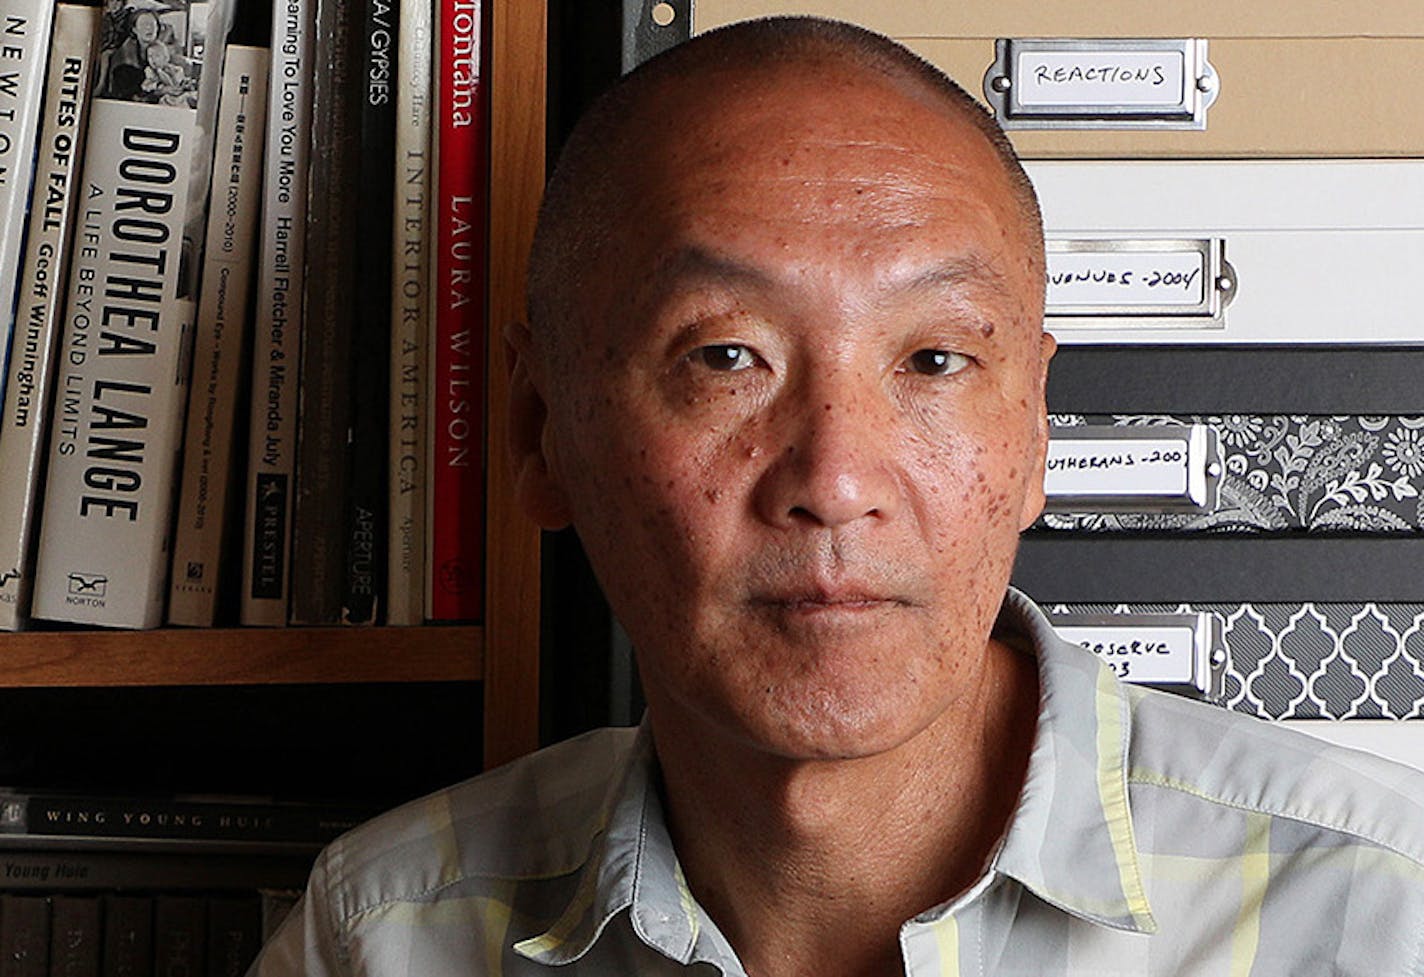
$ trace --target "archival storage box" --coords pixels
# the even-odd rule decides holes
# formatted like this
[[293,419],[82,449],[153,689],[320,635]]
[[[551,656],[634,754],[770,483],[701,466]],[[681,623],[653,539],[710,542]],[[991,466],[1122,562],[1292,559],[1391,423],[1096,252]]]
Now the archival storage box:
[[[1187,96],[1196,80],[1217,89],[1200,131],[1152,123],[1132,128],[1014,128],[1010,136],[1022,154],[1031,158],[1424,157],[1424,89],[1415,83],[1418,64],[1424,63],[1424,7],[1415,0],[1389,0],[1368,4],[1302,3],[1279,0],[1244,5],[1218,0],[1173,5],[1111,0],[1086,5],[1055,0],[1016,0],[993,4],[913,0],[881,5],[848,0],[681,0],[671,3],[625,0],[625,30],[636,62],[680,38],[738,20],[773,14],[812,14],[853,21],[896,38],[944,70],[979,99],[993,100],[997,41],[1071,40],[1112,42],[1051,64],[1063,85],[1109,92],[1131,82],[1134,64],[1162,64],[1111,48],[1121,41],[1203,41],[1211,74],[1194,76],[1184,62]],[[1031,67],[1014,62],[1008,81],[1025,86],[1045,67],[1041,60],[1031,59]],[[1171,84],[1171,73],[1139,76]]]

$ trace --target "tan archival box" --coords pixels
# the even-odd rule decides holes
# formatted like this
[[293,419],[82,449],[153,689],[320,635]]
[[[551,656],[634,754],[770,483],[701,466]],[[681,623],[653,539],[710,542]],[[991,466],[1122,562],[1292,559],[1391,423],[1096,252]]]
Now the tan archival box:
[[1208,60],[1216,73],[1220,92],[1207,110],[1204,130],[1016,129],[1010,136],[1023,155],[1040,158],[1424,157],[1424,0],[1376,0],[1357,4],[1332,0],[1203,0],[1181,4],[1146,3],[1139,0],[1098,0],[1089,4],[1059,0],[899,0],[893,4],[860,0],[694,0],[694,34],[736,20],[778,13],[814,14],[853,21],[894,37],[942,68],[982,101],[985,74],[996,59],[996,38],[1202,38],[1208,41]]

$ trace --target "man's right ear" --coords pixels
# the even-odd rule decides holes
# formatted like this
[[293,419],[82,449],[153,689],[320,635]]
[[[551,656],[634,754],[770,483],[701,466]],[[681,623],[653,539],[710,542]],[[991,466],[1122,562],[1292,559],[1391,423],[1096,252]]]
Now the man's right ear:
[[570,508],[553,459],[552,437],[548,425],[548,411],[535,360],[532,335],[528,327],[522,323],[510,325],[505,331],[505,346],[510,375],[508,415],[510,449],[517,496],[526,513],[542,528],[552,530],[562,529],[571,522]]

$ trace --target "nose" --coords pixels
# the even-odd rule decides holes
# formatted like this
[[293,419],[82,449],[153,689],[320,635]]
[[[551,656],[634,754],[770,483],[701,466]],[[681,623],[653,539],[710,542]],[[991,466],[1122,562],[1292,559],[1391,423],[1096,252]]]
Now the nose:
[[762,519],[781,528],[800,526],[837,528],[862,520],[887,521],[898,513],[902,494],[894,470],[891,414],[882,392],[850,392],[847,384],[824,383],[815,390],[797,391],[791,403],[781,405],[770,427],[771,460],[757,485],[756,504]]

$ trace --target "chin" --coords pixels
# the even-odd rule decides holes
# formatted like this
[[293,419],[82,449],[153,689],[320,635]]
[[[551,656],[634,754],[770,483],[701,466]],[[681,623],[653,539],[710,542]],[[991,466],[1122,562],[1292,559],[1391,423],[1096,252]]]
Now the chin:
[[851,760],[886,754],[910,741],[934,720],[926,703],[916,702],[914,685],[909,689],[859,687],[849,692],[829,689],[782,689],[763,704],[769,707],[751,715],[744,713],[732,719],[746,743],[759,751],[789,760],[812,761]]

